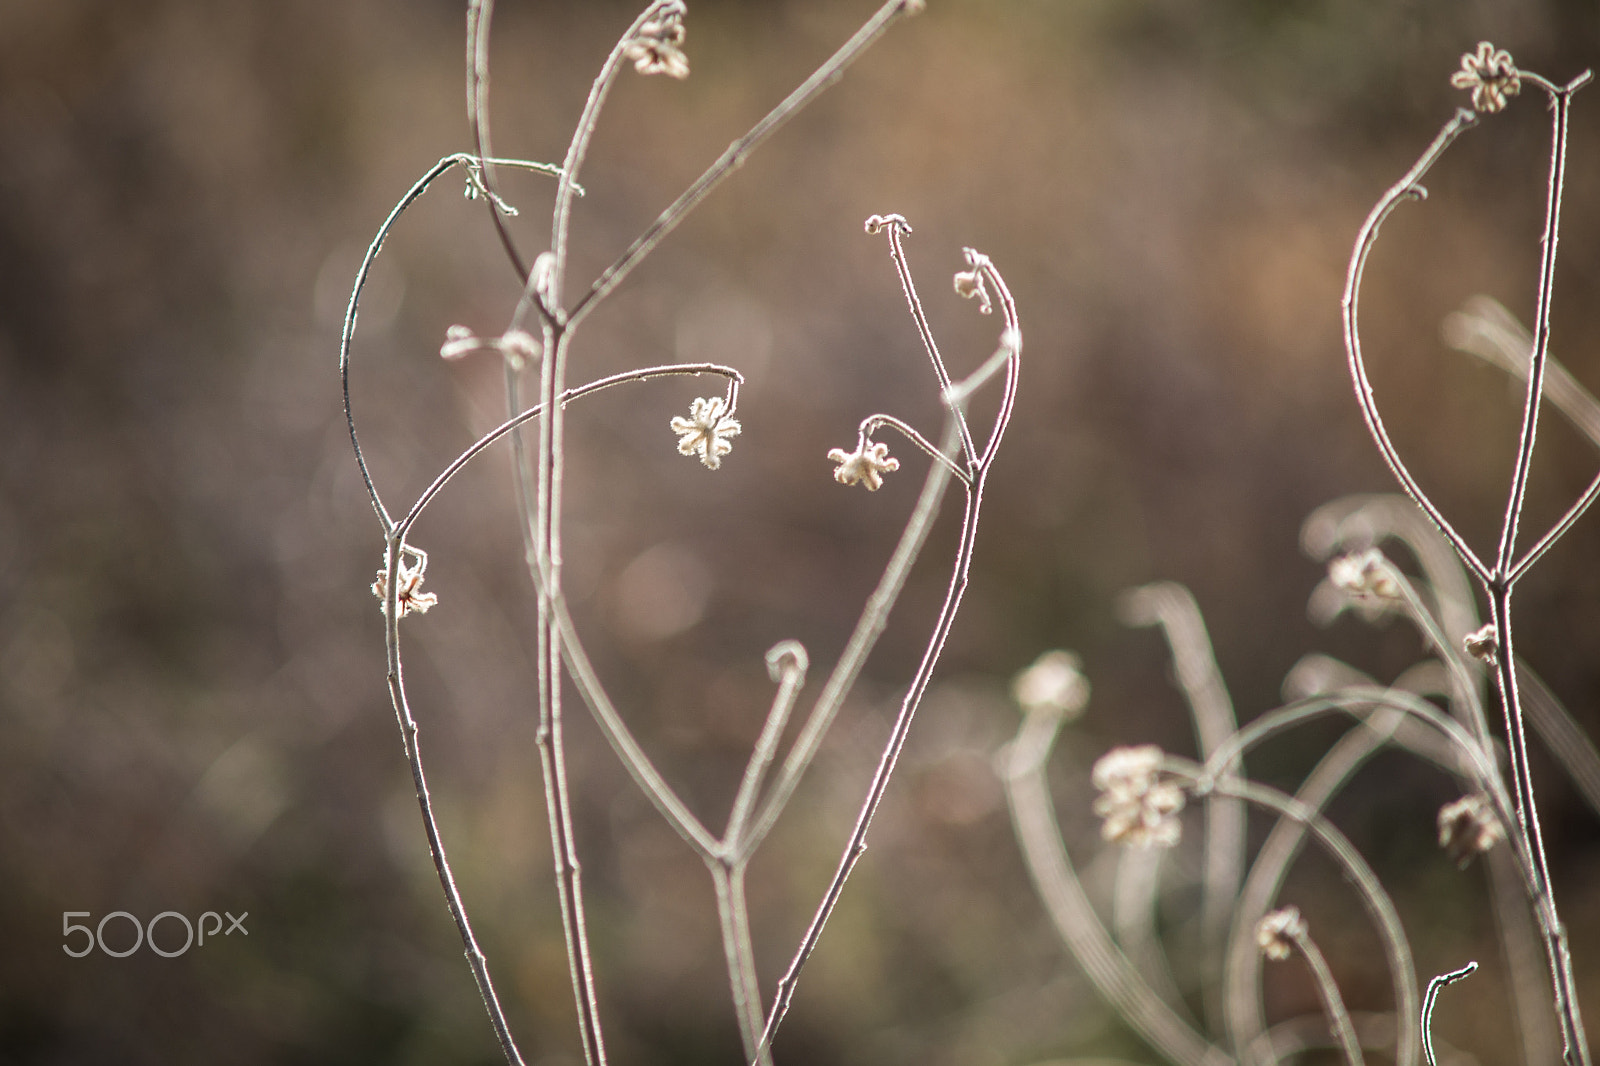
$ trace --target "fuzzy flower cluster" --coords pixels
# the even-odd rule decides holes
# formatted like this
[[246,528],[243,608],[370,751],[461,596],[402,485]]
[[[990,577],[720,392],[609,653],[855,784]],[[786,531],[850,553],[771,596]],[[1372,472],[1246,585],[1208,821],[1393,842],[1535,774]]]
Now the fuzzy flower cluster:
[[1101,836],[1107,841],[1141,847],[1169,847],[1177,843],[1182,828],[1177,816],[1184,806],[1184,792],[1175,782],[1160,780],[1161,749],[1154,745],[1114,748],[1095,763],[1090,780],[1101,794],[1093,803],[1093,811],[1104,819]]
[[846,452],[841,448],[835,448],[829,451],[827,458],[838,465],[834,472],[834,479],[844,485],[862,484],[870,491],[875,491],[882,486],[884,473],[893,472],[899,468],[899,461],[888,455],[887,445],[883,443],[869,443],[863,437],[854,452]]
[[1439,842],[1460,868],[1465,868],[1476,855],[1486,853],[1505,836],[1486,793],[1476,793],[1457,800],[1441,808],[1438,814]]
[[1359,600],[1393,600],[1401,598],[1400,588],[1383,554],[1376,548],[1369,548],[1364,551],[1353,553],[1336,558],[1329,564],[1329,578],[1333,585]]
[[657,15],[641,25],[637,34],[624,48],[624,58],[633,62],[637,71],[644,75],[663,74],[676,79],[686,78],[690,72],[689,63],[681,48],[686,36],[683,20],[687,10],[682,2],[670,2],[662,5]]
[[1456,88],[1471,91],[1473,108],[1481,113],[1494,113],[1504,109],[1509,98],[1518,94],[1521,86],[1520,76],[1509,52],[1502,49],[1497,50],[1491,42],[1483,41],[1478,44],[1476,51],[1464,54],[1461,58],[1461,68],[1451,76],[1450,83]]
[[1306,923],[1296,907],[1288,906],[1264,915],[1256,929],[1257,946],[1268,959],[1281,961],[1289,958],[1297,941],[1308,935]]
[[710,469],[719,469],[722,457],[732,451],[731,439],[742,431],[741,423],[726,413],[726,401],[720,397],[693,399],[689,418],[673,417],[670,421],[670,429],[679,436],[678,451],[685,456],[698,454],[703,464]]
[[1081,660],[1074,653],[1060,649],[1045,652],[1028,667],[1016,675],[1012,685],[1012,696],[1025,714],[1044,713],[1059,715],[1068,720],[1076,719],[1087,705],[1091,687],[1081,670]]
[[[420,592],[426,566],[426,556],[418,553],[416,562],[409,567],[402,557],[398,566],[400,578],[396,594],[396,600],[399,617],[403,618],[410,612],[424,613],[438,602],[437,594]],[[384,610],[387,601],[389,573],[386,568],[378,570],[371,590],[380,602],[380,610]]]

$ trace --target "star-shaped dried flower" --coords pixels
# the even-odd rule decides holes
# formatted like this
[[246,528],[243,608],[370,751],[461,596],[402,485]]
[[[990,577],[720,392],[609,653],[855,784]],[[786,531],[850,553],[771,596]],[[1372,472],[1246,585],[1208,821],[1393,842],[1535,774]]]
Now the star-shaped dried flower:
[[624,57],[634,63],[637,71],[644,75],[663,74],[676,79],[686,78],[690,72],[688,60],[680,49],[687,35],[683,20],[687,8],[681,3],[666,4],[658,15],[641,26],[637,34],[624,48]]
[[1159,780],[1162,750],[1154,745],[1114,748],[1095,763],[1090,780],[1101,793],[1093,805],[1093,811],[1104,819],[1101,836],[1107,841],[1143,847],[1175,845],[1180,837],[1181,825],[1176,816],[1183,808],[1185,801],[1182,789],[1175,782]]
[[1266,914],[1257,925],[1256,936],[1258,947],[1269,959],[1280,961],[1289,958],[1296,943],[1307,934],[1306,923],[1296,907],[1288,906]]
[[722,397],[697,398],[691,402],[690,418],[675,417],[670,420],[671,431],[679,435],[678,450],[686,456],[698,453],[703,464],[710,469],[719,469],[722,457],[731,451],[731,437],[739,435],[742,428],[738,421],[724,413],[726,403]]
[[1464,54],[1461,58],[1461,69],[1451,75],[1451,86],[1471,91],[1473,108],[1478,112],[1491,113],[1504,109],[1509,97],[1517,95],[1520,90],[1520,76],[1509,52],[1502,49],[1498,50],[1488,40],[1478,43],[1476,51]]
[[1030,714],[1041,712],[1060,715],[1069,720],[1078,717],[1087,705],[1091,687],[1081,671],[1081,660],[1074,653],[1060,649],[1045,652],[1028,667],[1016,675],[1012,685],[1012,695],[1024,712]]
[[1439,842],[1461,869],[1465,868],[1476,855],[1489,851],[1505,835],[1486,793],[1475,793],[1443,806],[1438,813]]
[[[402,619],[410,612],[424,613],[438,602],[437,594],[420,592],[420,587],[424,579],[427,557],[420,550],[407,548],[416,557],[416,562],[408,567],[403,557],[398,564],[400,579],[396,594],[396,601],[399,615]],[[371,589],[380,602],[380,610],[385,610],[388,590],[388,572],[385,568],[378,571]]]
[[888,455],[886,443],[872,443],[862,440],[854,452],[847,453],[841,448],[833,448],[828,454],[828,460],[839,464],[834,472],[835,480],[844,485],[863,484],[870,491],[875,491],[881,487],[883,474],[897,470],[899,466],[898,460]]

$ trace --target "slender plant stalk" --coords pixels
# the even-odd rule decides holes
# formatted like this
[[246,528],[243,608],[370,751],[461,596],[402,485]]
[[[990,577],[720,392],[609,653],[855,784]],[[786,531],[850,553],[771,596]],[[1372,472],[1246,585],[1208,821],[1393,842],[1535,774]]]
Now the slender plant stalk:
[[1325,958],[1302,924],[1291,930],[1288,934],[1307,962],[1319,991],[1330,1026],[1338,1041],[1348,1066],[1364,1066],[1361,1047],[1336,982]]
[[1550,98],[1552,120],[1551,149],[1532,346],[1517,450],[1493,565],[1485,564],[1448,522],[1411,476],[1388,436],[1378,412],[1361,354],[1357,313],[1362,272],[1382,220],[1402,199],[1425,197],[1420,179],[1458,135],[1477,122],[1474,113],[1460,110],[1408,172],[1377,204],[1360,232],[1347,275],[1344,302],[1345,342],[1357,398],[1370,432],[1382,456],[1409,496],[1425,511],[1480,582],[1488,598],[1497,641],[1495,676],[1505,720],[1517,843],[1527,854],[1528,893],[1544,937],[1568,1066],[1590,1066],[1590,1055],[1573,984],[1570,950],[1550,886],[1547,860],[1528,762],[1523,712],[1518,694],[1510,599],[1516,582],[1582,514],[1600,493],[1600,477],[1519,560],[1515,545],[1536,438],[1547,355],[1571,98],[1592,76],[1586,71],[1562,87],[1530,72],[1519,72],[1523,82],[1538,87]]

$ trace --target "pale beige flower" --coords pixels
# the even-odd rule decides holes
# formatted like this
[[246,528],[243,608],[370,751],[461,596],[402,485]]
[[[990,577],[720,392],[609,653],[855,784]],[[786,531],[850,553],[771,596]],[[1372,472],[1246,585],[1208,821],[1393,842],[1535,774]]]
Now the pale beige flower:
[[1101,836],[1108,841],[1142,847],[1175,845],[1179,838],[1182,826],[1176,816],[1184,807],[1184,792],[1175,782],[1160,780],[1161,749],[1154,745],[1114,748],[1097,761],[1092,772],[1091,782],[1102,793],[1093,804],[1093,811],[1104,819]]
[[1476,855],[1485,853],[1504,837],[1504,832],[1487,795],[1483,793],[1476,793],[1461,798],[1441,808],[1438,814],[1439,842],[1459,867],[1465,868]]
[[633,62],[637,71],[644,75],[663,74],[676,79],[686,78],[690,72],[689,63],[681,48],[686,36],[683,20],[687,8],[681,3],[664,4],[656,17],[644,23],[636,35],[624,48],[624,57]]
[[1329,564],[1329,578],[1333,585],[1359,599],[1400,599],[1400,588],[1383,554],[1376,547],[1338,557]]
[[1044,652],[1029,666],[1015,676],[1012,686],[1012,696],[1025,713],[1045,712],[1059,715],[1068,720],[1077,718],[1087,705],[1091,687],[1081,670],[1081,661],[1076,654],[1060,649]]
[[[396,593],[396,601],[399,615],[401,619],[411,612],[424,613],[438,602],[437,594],[420,592],[427,563],[426,553],[408,546],[404,550],[415,558],[415,563],[409,567],[402,556],[398,565],[400,578]],[[385,610],[388,591],[388,572],[385,568],[378,571],[371,589],[380,602],[380,610]]]
[[742,428],[739,422],[725,413],[726,402],[722,397],[696,398],[692,401],[689,418],[675,417],[670,420],[671,431],[679,435],[678,451],[687,456],[699,453],[702,464],[711,469],[719,468],[722,457],[731,451],[731,437],[739,435]]
[[1297,941],[1307,935],[1306,923],[1296,907],[1287,906],[1265,915],[1257,925],[1256,936],[1258,947],[1269,959],[1282,961],[1289,958]]
[[1493,113],[1504,109],[1509,98],[1520,92],[1520,76],[1509,52],[1502,49],[1498,50],[1488,40],[1478,43],[1476,51],[1464,54],[1461,58],[1461,68],[1450,77],[1451,86],[1471,91],[1473,108],[1478,112]]
[[1464,637],[1463,646],[1465,653],[1489,665],[1496,665],[1498,652],[1498,638],[1496,626],[1492,623],[1488,623]]
[[830,461],[839,464],[834,472],[835,480],[844,485],[863,484],[870,491],[875,491],[881,487],[883,474],[897,470],[899,466],[898,460],[888,455],[886,443],[872,443],[862,440],[855,451],[848,453],[840,448],[831,449],[827,456]]

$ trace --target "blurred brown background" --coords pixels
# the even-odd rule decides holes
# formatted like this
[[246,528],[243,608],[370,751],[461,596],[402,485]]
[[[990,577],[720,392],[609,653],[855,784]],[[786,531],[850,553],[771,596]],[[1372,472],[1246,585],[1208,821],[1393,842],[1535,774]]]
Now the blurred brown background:
[[[1282,675],[1303,652],[1323,649],[1387,679],[1424,654],[1406,626],[1311,625],[1304,604],[1321,571],[1296,548],[1300,520],[1326,499],[1391,488],[1350,396],[1337,318],[1348,248],[1367,211],[1465,98],[1446,84],[1460,53],[1486,37],[1557,81],[1600,61],[1600,14],[1593,3],[1309,0],[932,0],[756,156],[591,321],[574,349],[574,378],[675,359],[724,359],[744,368],[743,434],[717,474],[677,455],[666,422],[707,386],[677,381],[608,394],[572,412],[568,587],[602,669],[643,740],[700,815],[718,828],[770,693],[759,656],[780,638],[801,638],[822,677],[898,533],[924,467],[888,437],[907,467],[876,496],[836,486],[824,455],[879,409],[936,430],[936,392],[869,213],[901,211],[929,312],[958,373],[990,352],[994,327],[949,292],[963,244],[988,252],[1012,284],[1027,333],[1023,393],[989,492],[970,595],[864,859],[809,969],[776,1051],[788,1063],[1020,1064],[1089,1054],[1155,1060],[1106,1010],[1053,935],[1020,863],[990,757],[1015,729],[1008,679],[1046,647],[1077,648],[1096,689],[1089,713],[1060,745],[1062,820],[1084,862],[1096,850],[1082,768],[1114,742],[1194,747],[1159,638],[1116,622],[1117,592],[1147,580],[1179,579],[1198,597],[1242,718],[1276,705]],[[431,0],[203,4],[178,0],[9,0],[0,11],[0,1060],[21,1063],[491,1063],[499,1058],[429,865],[383,679],[381,617],[367,589],[382,548],[339,415],[338,325],[359,255],[394,201],[438,157],[470,147],[462,100],[463,4]],[[440,607],[406,623],[408,667],[443,826],[500,987],[531,1062],[578,1061],[533,738],[531,595],[522,566],[504,454],[471,469],[416,530]],[[1442,346],[1438,322],[1472,293],[1489,292],[1530,320],[1548,147],[1544,110],[1529,97],[1459,144],[1429,183],[1435,196],[1394,216],[1369,268],[1365,328],[1375,382],[1398,443],[1448,514],[1481,546],[1496,534],[1518,411],[1503,376]],[[587,721],[574,716],[571,757],[604,1006],[618,1063],[733,1062],[739,1058],[706,875],[633,789]],[[444,366],[435,354],[449,324],[502,329],[517,290],[482,209],[452,176],[405,218],[369,291],[355,357],[354,399],[379,485],[398,509],[503,409],[492,360]],[[686,83],[623,76],[602,120],[575,221],[574,284],[604,266],[695,174],[871,14],[866,2],[691,2]],[[1399,897],[1425,975],[1478,956],[1487,968],[1440,1007],[1449,1041],[1491,1063],[1516,1055],[1480,872],[1458,873],[1433,845],[1433,812],[1458,792],[1435,770],[1381,759],[1334,811]],[[954,514],[947,514],[837,730],[752,876],[757,948],[769,990],[821,892],[945,581]],[[498,152],[558,161],[593,75],[631,6],[502,2],[495,26],[492,102]],[[1600,735],[1600,523],[1590,516],[1521,587],[1518,646],[1593,735]],[[1592,390],[1600,386],[1600,89],[1576,103],[1552,349]],[[1591,1024],[1600,1018],[1600,831],[1540,753],[1547,834]],[[62,954],[62,913],[248,911],[247,929],[174,958]],[[1386,1010],[1386,982],[1329,867],[1291,882],[1358,1009]],[[1553,413],[1544,424],[1527,523],[1541,529],[1589,480],[1596,453]],[[548,240],[549,179],[505,177],[524,249]],[[1252,765],[1265,780],[1290,785],[1335,731],[1277,744]],[[1282,1009],[1313,1009],[1311,986],[1283,967]]]

